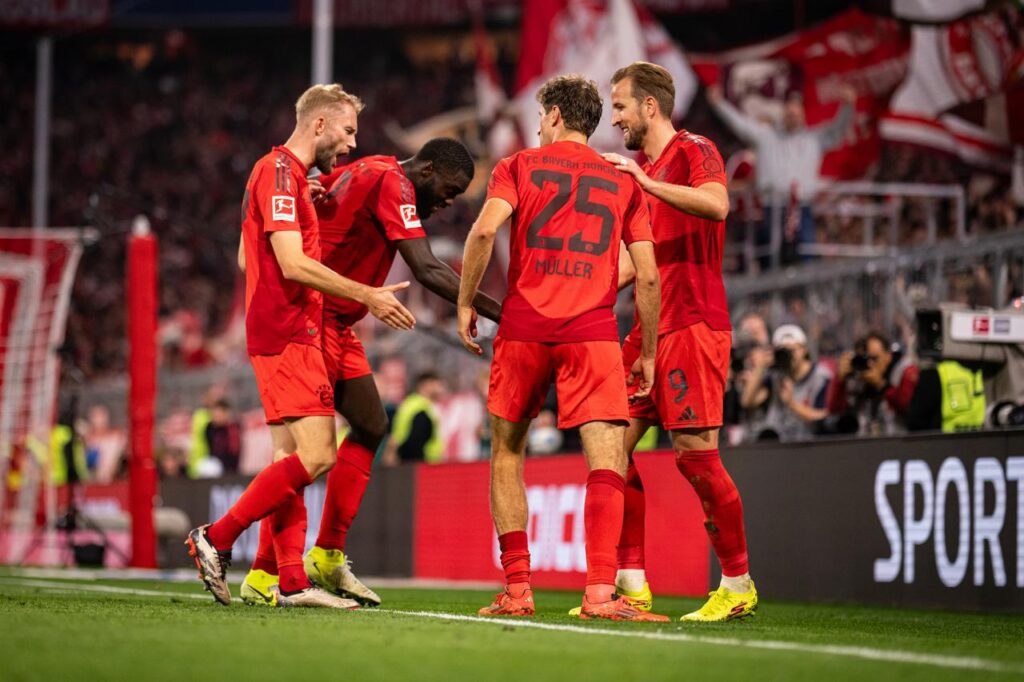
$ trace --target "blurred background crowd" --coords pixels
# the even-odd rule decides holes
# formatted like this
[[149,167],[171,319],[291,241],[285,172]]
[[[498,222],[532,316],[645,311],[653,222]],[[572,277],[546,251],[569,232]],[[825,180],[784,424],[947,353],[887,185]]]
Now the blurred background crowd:
[[[1024,226],[1024,151],[1006,144],[997,163],[981,163],[952,151],[884,138],[862,169],[839,179],[875,183],[872,190],[848,186],[820,168],[821,157],[866,125],[864,100],[843,102],[828,116],[812,123],[795,87],[759,87],[758,107],[736,100],[737,68],[698,68],[710,59],[690,58],[702,83],[680,124],[717,142],[727,163],[732,201],[725,263],[736,344],[726,408],[728,442],[805,439],[843,434],[882,435],[935,428],[935,367],[919,357],[915,311],[948,303],[997,308],[1019,307],[1024,290],[1024,244],[1011,240]],[[121,411],[126,352],[124,317],[125,236],[132,217],[145,214],[159,238],[161,405],[159,417],[160,471],[163,476],[204,476],[256,471],[267,461],[269,447],[246,364],[241,284],[235,263],[241,190],[253,161],[286,137],[293,123],[292,101],[309,80],[309,27],[272,25],[238,29],[118,24],[62,34],[54,52],[51,225],[94,226],[100,237],[86,249],[75,282],[63,358],[81,374],[85,405],[78,423],[87,445],[80,476],[102,481],[120,476],[125,445]],[[515,3],[495,2],[477,23],[467,17],[439,26],[385,26],[344,33],[335,43],[335,78],[365,101],[354,157],[369,154],[407,155],[433,133],[453,134],[464,140],[478,158],[477,177],[468,194],[427,223],[435,253],[458,270],[463,238],[481,204],[483,185],[504,146],[496,140],[500,119],[480,117],[481,29],[488,49],[488,69],[502,91],[514,84],[524,44]],[[452,340],[452,307],[414,284],[407,301],[425,331],[413,337],[395,337],[369,318],[359,326],[393,423],[392,437],[379,454],[386,465],[406,460],[471,461],[488,455],[485,364],[462,355]],[[709,3],[695,15],[671,8],[684,3],[646,3],[674,42],[704,56],[790,35],[814,32],[859,4],[830,2],[748,3],[757,30],[728,21],[727,2]],[[0,97],[7,103],[0,164],[0,226],[29,225],[35,71],[32,36],[14,32],[0,50]],[[780,147],[778,130],[814,135],[819,154],[793,178],[782,178],[769,166]],[[535,424],[529,450],[539,454],[578,450],[578,435],[555,429],[551,403]],[[998,3],[996,9],[1019,56],[1021,16]],[[504,287],[500,256],[483,288],[500,297]],[[623,332],[632,324],[632,299],[624,292],[617,308]],[[430,408],[402,414],[408,396],[424,396]],[[884,30],[911,31],[884,15]],[[1019,93],[1022,85],[1008,75],[1003,89]],[[432,454],[431,438],[443,439],[442,455]],[[655,448],[664,434],[651,433],[645,446]],[[391,278],[409,278],[400,262]],[[921,194],[905,185],[939,188]]]

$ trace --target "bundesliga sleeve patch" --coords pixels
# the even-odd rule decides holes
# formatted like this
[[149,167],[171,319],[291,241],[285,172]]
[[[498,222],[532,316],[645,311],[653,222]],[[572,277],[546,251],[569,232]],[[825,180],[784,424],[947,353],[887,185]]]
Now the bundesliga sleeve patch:
[[422,228],[421,222],[417,213],[416,206],[412,204],[404,204],[400,206],[400,211],[403,223],[406,229]]
[[296,218],[295,207],[295,198],[291,196],[276,195],[272,197],[272,220],[277,221],[286,221],[295,222]]

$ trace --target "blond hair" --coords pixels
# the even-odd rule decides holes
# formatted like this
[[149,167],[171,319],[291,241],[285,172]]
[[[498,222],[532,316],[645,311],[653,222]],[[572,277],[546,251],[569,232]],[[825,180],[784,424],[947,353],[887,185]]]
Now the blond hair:
[[344,90],[341,84],[335,83],[330,85],[319,84],[311,86],[300,96],[295,105],[297,121],[302,119],[324,107],[336,105],[350,105],[358,114],[365,106],[360,98]]

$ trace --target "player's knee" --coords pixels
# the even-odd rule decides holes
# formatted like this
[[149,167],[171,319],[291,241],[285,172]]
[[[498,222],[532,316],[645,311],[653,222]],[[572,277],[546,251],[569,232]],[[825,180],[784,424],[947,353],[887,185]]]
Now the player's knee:
[[387,415],[381,410],[379,414],[357,422],[350,422],[351,430],[347,437],[354,442],[371,451],[376,451],[388,432]]

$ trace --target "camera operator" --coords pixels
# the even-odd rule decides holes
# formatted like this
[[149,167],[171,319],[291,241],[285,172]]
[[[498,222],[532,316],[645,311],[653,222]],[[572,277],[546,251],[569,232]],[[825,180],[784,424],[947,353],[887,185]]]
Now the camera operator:
[[831,371],[813,361],[808,352],[806,335],[800,327],[788,323],[777,328],[772,339],[773,352],[756,347],[750,354],[752,370],[741,397],[741,406],[748,411],[767,405],[767,412],[762,429],[754,435],[756,440],[773,440],[792,441],[809,439],[816,433],[818,424],[827,416],[826,401],[832,377]]
[[[755,312],[748,312],[741,317],[736,326],[733,338],[730,368],[725,396],[724,423],[737,428],[733,442],[747,440],[750,434],[754,434],[762,427],[766,413],[766,406],[752,409],[744,409],[741,404],[741,399],[747,385],[751,382],[754,364],[752,357],[757,351],[766,350],[769,356],[772,352],[768,327],[763,317]],[[760,375],[757,379],[758,385],[764,378]]]
[[837,427],[833,431],[839,433],[859,433],[863,435],[895,435],[907,432],[906,419],[913,394],[918,381],[918,369],[909,355],[904,353],[881,333],[872,331],[855,343],[854,350],[844,353],[838,361],[837,374],[828,402],[830,418],[836,418]]

